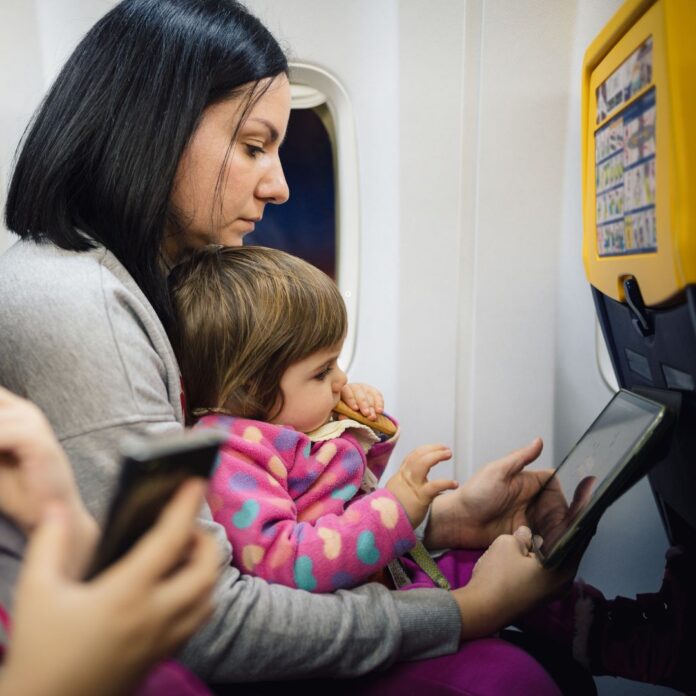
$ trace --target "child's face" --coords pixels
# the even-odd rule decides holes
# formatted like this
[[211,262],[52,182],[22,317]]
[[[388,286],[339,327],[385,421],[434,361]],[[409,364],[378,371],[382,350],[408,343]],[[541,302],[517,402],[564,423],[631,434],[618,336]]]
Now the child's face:
[[283,407],[279,414],[271,421],[276,424],[289,425],[302,432],[309,432],[319,427],[328,421],[333,410],[339,400],[341,390],[347,381],[346,375],[336,364],[342,345],[342,340],[339,344],[313,354],[299,362],[292,365],[286,370],[281,379],[280,386],[284,399]]

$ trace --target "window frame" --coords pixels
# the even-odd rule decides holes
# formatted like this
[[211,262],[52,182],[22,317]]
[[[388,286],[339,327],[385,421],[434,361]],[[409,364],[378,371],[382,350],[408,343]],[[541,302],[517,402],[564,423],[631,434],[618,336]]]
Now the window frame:
[[326,99],[325,103],[333,121],[333,129],[327,128],[332,146],[334,163],[336,258],[336,282],[346,305],[348,320],[348,329],[340,359],[342,367],[348,371],[355,355],[359,301],[358,295],[360,274],[360,239],[361,235],[357,149],[352,105],[346,90],[332,74],[322,68],[302,62],[290,62],[290,84],[310,87],[322,93]]

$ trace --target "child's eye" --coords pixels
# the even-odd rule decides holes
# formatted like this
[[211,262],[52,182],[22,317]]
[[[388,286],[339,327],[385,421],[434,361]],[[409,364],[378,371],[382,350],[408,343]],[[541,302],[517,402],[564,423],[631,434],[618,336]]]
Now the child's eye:
[[329,374],[332,368],[330,367],[326,367],[321,371],[314,376],[314,380],[315,379],[319,381],[323,381]]

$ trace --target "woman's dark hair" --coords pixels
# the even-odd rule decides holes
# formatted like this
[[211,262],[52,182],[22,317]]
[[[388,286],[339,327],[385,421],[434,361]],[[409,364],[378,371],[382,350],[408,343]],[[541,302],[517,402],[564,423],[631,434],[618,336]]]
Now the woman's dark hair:
[[7,227],[25,239],[49,240],[65,250],[84,251],[101,242],[121,261],[152,304],[166,326],[170,325],[171,311],[161,253],[164,230],[173,215],[169,201],[178,162],[206,106],[242,94],[247,95],[241,121],[264,91],[261,81],[288,72],[287,59],[277,42],[260,21],[234,0],[124,0],[91,28],[68,60],[35,115],[22,140],[9,190],[5,215]]

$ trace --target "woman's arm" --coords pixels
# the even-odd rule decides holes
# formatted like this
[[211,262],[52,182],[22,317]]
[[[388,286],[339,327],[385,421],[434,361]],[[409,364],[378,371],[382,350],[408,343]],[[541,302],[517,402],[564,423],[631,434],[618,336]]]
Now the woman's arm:
[[551,571],[542,567],[532,551],[532,534],[528,527],[519,527],[512,536],[508,534],[499,536],[486,551],[476,564],[471,580],[466,586],[453,592],[461,612],[462,622],[462,639],[467,640],[490,635],[510,624],[517,618],[558,593],[573,580],[579,556],[559,569]]
[[488,464],[461,485],[456,492],[438,497],[433,502],[430,519],[425,535],[425,544],[430,548],[486,548],[501,534],[510,534],[520,526],[527,524],[526,507],[551,474],[549,470],[528,471],[524,468],[539,457],[543,444],[538,437],[531,444]]

